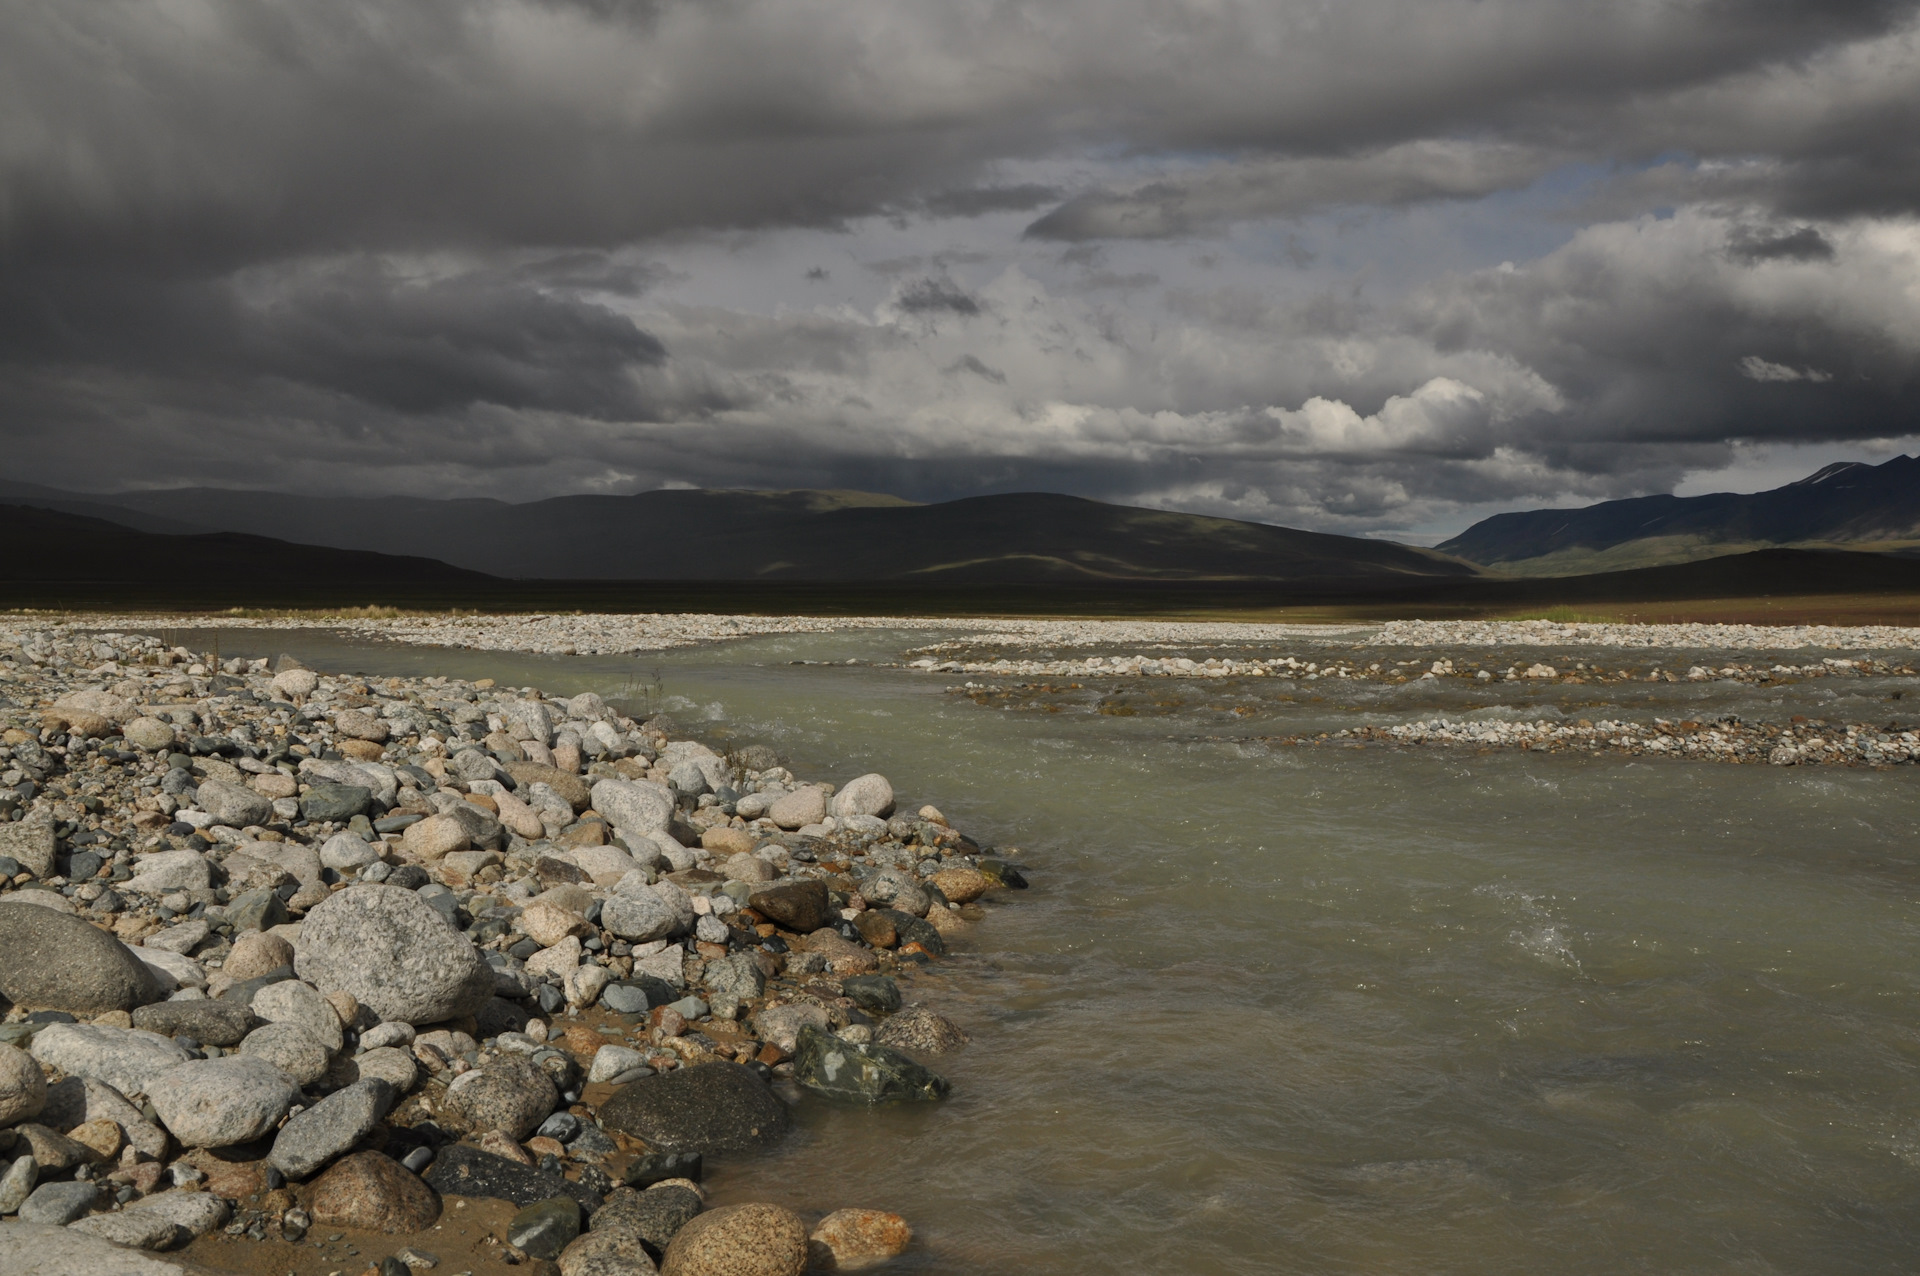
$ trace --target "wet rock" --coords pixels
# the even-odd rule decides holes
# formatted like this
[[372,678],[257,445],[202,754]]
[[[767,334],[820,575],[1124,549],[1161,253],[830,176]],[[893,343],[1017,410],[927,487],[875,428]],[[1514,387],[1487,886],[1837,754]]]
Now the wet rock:
[[559,1195],[571,1196],[590,1212],[601,1207],[602,1196],[581,1184],[568,1181],[561,1174],[529,1168],[468,1145],[453,1145],[441,1149],[426,1174],[425,1181],[441,1194],[505,1200],[521,1207]]
[[323,992],[346,991],[383,1019],[428,1024],[478,1011],[492,995],[493,975],[468,938],[412,891],[369,883],[341,890],[311,910],[303,924],[295,966],[301,978]]
[[852,1043],[834,1036],[815,1026],[804,1027],[798,1034],[794,1063],[794,1079],[807,1088],[828,1098],[871,1104],[940,1099],[949,1094],[951,1083],[898,1051],[882,1045]]
[[287,980],[263,988],[256,993],[251,1004],[252,1013],[268,1023],[291,1023],[300,1027],[331,1054],[339,1052],[343,1045],[342,1023],[333,1005],[315,989],[298,980]]
[[546,1070],[517,1055],[504,1055],[454,1079],[442,1103],[443,1109],[476,1130],[499,1130],[516,1140],[526,1139],[556,1107],[560,1098]]
[[149,1093],[149,1086],[165,1073],[188,1060],[188,1052],[168,1038],[142,1030],[78,1024],[51,1024],[35,1035],[31,1051],[35,1060],[74,1076],[102,1081],[124,1094]]
[[873,1014],[891,1014],[901,1009],[902,999],[898,985],[892,977],[881,975],[850,976],[842,981],[842,992],[863,1010]]
[[827,798],[820,789],[808,786],[783,795],[775,800],[768,809],[767,816],[780,828],[791,831],[819,823],[827,814]]
[[342,1158],[313,1184],[306,1207],[316,1225],[353,1228],[392,1234],[424,1231],[439,1219],[441,1206],[433,1188],[389,1158],[376,1151],[364,1151]]
[[662,1276],[802,1276],[808,1263],[808,1233],[804,1222],[792,1211],[776,1205],[754,1203],[723,1207],[702,1214],[683,1226],[667,1250],[661,1268]]
[[874,1033],[874,1041],[888,1047],[932,1053],[941,1053],[957,1049],[969,1041],[968,1036],[952,1021],[926,1007],[914,1007],[887,1019]]
[[895,909],[918,917],[924,917],[931,903],[931,898],[918,882],[898,869],[886,868],[874,873],[860,884],[859,895],[870,907]]
[[224,1057],[181,1064],[152,1083],[148,1094],[161,1121],[177,1141],[187,1147],[224,1147],[249,1142],[271,1131],[301,1094],[292,1077],[260,1059],[237,1054]]
[[799,934],[805,934],[831,924],[835,917],[826,883],[816,881],[800,881],[770,887],[753,892],[749,897],[749,905],[782,929]]
[[928,879],[952,904],[961,905],[973,902],[985,894],[991,885],[987,877],[976,869],[958,868],[946,868],[936,872]]
[[8,1126],[38,1116],[47,1104],[47,1088],[44,1074],[38,1064],[24,1051],[9,1045],[0,1045],[0,1126]]
[[257,792],[241,784],[222,780],[206,779],[198,787],[197,803],[220,823],[236,828],[267,824],[273,817],[271,801]]
[[283,1073],[301,1086],[312,1085],[326,1075],[330,1056],[323,1044],[315,1040],[303,1026],[292,1023],[267,1023],[249,1033],[239,1044],[237,1057],[260,1061]]
[[226,1047],[236,1045],[259,1023],[249,1006],[211,999],[162,1001],[136,1008],[132,1014],[133,1027],[167,1036],[186,1035],[201,1043]]
[[669,831],[674,811],[674,798],[664,786],[647,781],[601,780],[593,785],[591,791],[592,806],[622,833],[644,837]]
[[0,908],[0,994],[20,1006],[63,1010],[78,1015],[95,1015],[112,1010],[127,1010],[159,999],[160,989],[151,971],[116,939],[79,918],[45,908],[16,906]]
[[640,1079],[619,1089],[600,1109],[602,1126],[630,1135],[661,1151],[732,1151],[772,1145],[788,1132],[792,1120],[785,1106],[753,1071],[739,1064],[716,1062],[678,1069],[670,1073]]
[[289,1119],[276,1136],[268,1161],[290,1179],[304,1179],[350,1149],[376,1127],[390,1109],[396,1096],[393,1088],[386,1080],[371,1078],[356,1081]]
[[666,1185],[640,1190],[625,1186],[608,1194],[606,1204],[591,1217],[590,1226],[593,1231],[617,1230],[629,1232],[639,1237],[654,1255],[664,1252],[678,1232],[704,1209],[699,1193],[682,1186]]
[[815,1270],[829,1272],[861,1270],[884,1262],[904,1252],[911,1242],[912,1232],[905,1219],[896,1214],[866,1209],[841,1209],[830,1214],[815,1227],[809,1238],[810,1256]]
[[209,1269],[176,1257],[156,1255],[130,1249],[72,1227],[13,1222],[0,1224],[0,1270],[11,1276],[214,1276]]
[[535,1259],[555,1259],[581,1232],[581,1213],[579,1203],[569,1196],[559,1196],[537,1202],[522,1209],[510,1220],[506,1232],[508,1242]]
[[644,1190],[667,1180],[682,1179],[698,1183],[703,1177],[703,1156],[696,1152],[646,1153],[630,1162],[623,1176],[624,1183],[629,1187]]

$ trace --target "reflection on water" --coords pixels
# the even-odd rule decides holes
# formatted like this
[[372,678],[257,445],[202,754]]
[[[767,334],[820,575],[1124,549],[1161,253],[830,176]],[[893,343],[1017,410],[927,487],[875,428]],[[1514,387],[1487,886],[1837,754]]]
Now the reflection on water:
[[[1183,702],[1127,717],[1096,712],[1104,687],[1046,714],[976,704],[941,690],[952,677],[789,660],[892,660],[926,636],[866,634],[752,641],[648,658],[681,725],[774,743],[801,773],[836,778],[881,768],[908,802],[933,801],[976,837],[1024,848],[1034,889],[1000,907],[911,989],[966,1026],[975,1042],[942,1065],[958,1084],[949,1103],[864,1113],[808,1102],[794,1143],[763,1162],[718,1166],[718,1197],[888,1208],[909,1216],[924,1244],[899,1270],[923,1272],[1878,1272],[1911,1268],[1920,1236],[1920,965],[1916,965],[1918,771],[1744,767],[1678,761],[1434,750],[1266,749],[1256,737],[1423,714],[1447,697],[1477,697],[1484,712],[1724,713],[1877,719],[1892,692],[1888,680],[1560,688],[1341,688],[1159,683],[1127,692]],[[272,641],[323,668],[488,675],[563,692],[618,689],[636,662],[339,646],[322,636],[226,633],[223,651],[263,655]]]

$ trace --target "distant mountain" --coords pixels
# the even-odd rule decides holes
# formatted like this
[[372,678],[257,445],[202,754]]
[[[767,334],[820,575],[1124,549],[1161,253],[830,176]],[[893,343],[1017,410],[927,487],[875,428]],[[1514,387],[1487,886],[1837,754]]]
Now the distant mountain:
[[554,580],[724,580],[958,583],[1177,581],[1346,581],[1473,577],[1478,569],[1434,551],[1387,542],[1115,505],[1055,494],[1010,494],[923,505],[865,492],[666,490],[627,496],[570,496],[519,504],[484,499],[334,498],[201,488],[91,496],[39,488],[13,496],[0,485],[0,497],[158,530],[204,527],[332,548],[424,556],[493,576]]
[[12,605],[31,605],[39,597],[122,600],[163,598],[214,605],[303,604],[320,598],[333,602],[383,601],[375,593],[424,598],[489,590],[503,582],[428,559],[293,544],[267,538],[226,532],[180,535],[146,532],[117,523],[44,508],[0,504],[0,543],[14,548],[0,559],[0,597]]
[[1534,511],[1496,515],[1478,523],[1436,548],[1447,553],[1510,575],[1575,575],[1690,561],[1772,547],[1908,552],[1920,547],[1920,458],[1900,456],[1876,467],[1856,462],[1837,463],[1784,487],[1753,494],[1720,493],[1693,497],[1662,495],[1605,502],[1580,509]]

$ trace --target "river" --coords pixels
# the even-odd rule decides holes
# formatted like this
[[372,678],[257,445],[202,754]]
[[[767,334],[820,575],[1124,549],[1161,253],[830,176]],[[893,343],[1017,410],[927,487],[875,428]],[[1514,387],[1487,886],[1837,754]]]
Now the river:
[[[1017,847],[1033,888],[1005,898],[908,990],[962,1024],[973,1043],[939,1063],[956,1085],[947,1103],[864,1112],[805,1101],[793,1141],[767,1159],[715,1165],[715,1200],[772,1199],[807,1210],[854,1204],[901,1212],[917,1230],[915,1250],[888,1270],[918,1273],[1745,1273],[1909,1271],[1920,1253],[1920,1002],[1916,965],[1920,769],[1739,766],[1669,759],[1382,747],[1275,747],[1266,738],[1435,712],[1826,716],[1879,722],[1903,679],[1867,679],[1763,689],[1729,683],[1552,687],[1131,681],[1137,713],[1094,712],[1098,687],[1052,701],[971,699],[945,690],[963,677],[875,666],[940,635],[876,632],[762,638],[633,658],[548,658],[343,641],[326,633],[221,633],[226,655],[291,652],[319,669],[377,674],[443,673],[614,695],[657,673],[666,710],[686,732],[773,744],[799,776],[839,780],[883,770],[909,808],[930,801],[982,842]],[[1351,641],[1322,639],[1267,651],[1351,653]],[[1552,658],[1634,663],[1636,657],[1558,650]]]

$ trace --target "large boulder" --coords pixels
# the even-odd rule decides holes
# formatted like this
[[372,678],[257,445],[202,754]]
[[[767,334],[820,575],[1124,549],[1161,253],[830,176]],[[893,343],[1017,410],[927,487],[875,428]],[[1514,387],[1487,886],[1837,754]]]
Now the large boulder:
[[570,1181],[557,1172],[539,1170],[462,1143],[442,1148],[424,1176],[426,1183],[443,1195],[501,1199],[522,1207],[558,1195],[570,1195],[590,1211],[599,1209],[603,1198],[583,1184]]
[[680,1229],[666,1250],[660,1276],[804,1276],[809,1258],[807,1226],[794,1211],[772,1204],[750,1203],[723,1207],[700,1214]]
[[673,795],[666,787],[652,782],[603,779],[591,786],[592,806],[622,833],[643,837],[668,833],[675,808]]
[[493,974],[472,944],[444,915],[409,890],[378,884],[362,884],[339,891],[310,910],[303,924],[295,965],[298,975],[323,993],[345,991],[384,1020],[428,1024],[476,1012],[492,997]]
[[603,902],[600,925],[619,938],[638,943],[668,938],[685,932],[694,922],[691,905],[681,909],[677,891],[662,891],[644,882],[644,875],[637,873],[623,881]]
[[856,778],[837,790],[830,803],[830,813],[839,818],[858,816],[886,817],[891,814],[894,807],[894,794],[891,784],[884,775],[870,773]]
[[31,1049],[32,1058],[72,1076],[101,1081],[124,1094],[146,1093],[161,1076],[190,1059],[187,1050],[170,1039],[151,1032],[100,1025],[63,1023],[46,1026],[35,1035]]
[[272,803],[265,796],[241,784],[222,780],[209,779],[200,783],[197,792],[198,805],[222,824],[237,828],[267,824],[273,817]]
[[882,1045],[851,1043],[810,1024],[797,1033],[793,1078],[804,1087],[829,1098],[871,1104],[942,1099],[950,1092],[950,1082],[898,1051]]
[[324,1227],[342,1227],[389,1233],[409,1233],[424,1231],[440,1218],[440,1202],[433,1189],[403,1167],[377,1151],[363,1151],[341,1159],[314,1183],[309,1198],[309,1211],[315,1223]]
[[312,987],[298,980],[286,980],[258,989],[251,1003],[251,1013],[270,1023],[292,1023],[303,1029],[331,1054],[338,1053],[343,1047],[343,1029],[338,1012],[331,1003]]
[[786,1134],[792,1123],[786,1106],[753,1071],[737,1063],[717,1062],[697,1065],[638,1080],[620,1088],[600,1109],[602,1126],[630,1135],[659,1151],[735,1151],[770,1146]]
[[295,1080],[263,1060],[243,1055],[234,1055],[180,1064],[152,1082],[147,1092],[162,1123],[184,1147],[224,1147],[249,1142],[271,1131],[301,1094]]

